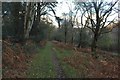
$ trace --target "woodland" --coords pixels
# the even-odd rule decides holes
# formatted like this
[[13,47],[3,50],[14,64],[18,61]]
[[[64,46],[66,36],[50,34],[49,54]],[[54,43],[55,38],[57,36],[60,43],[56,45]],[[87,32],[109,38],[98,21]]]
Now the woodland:
[[[2,30],[2,40],[0,40],[2,43],[2,71],[2,78],[119,78],[120,73],[119,68],[120,57],[119,36],[120,31],[119,30],[120,25],[119,16],[119,0],[109,0],[111,1],[103,0],[89,0],[85,1],[73,0],[64,0],[60,2],[56,0],[52,2],[48,2],[47,0],[43,0],[39,2],[26,2],[21,0],[20,2],[1,2],[2,12],[2,25],[1,23]],[[58,6],[62,5],[61,8]]]

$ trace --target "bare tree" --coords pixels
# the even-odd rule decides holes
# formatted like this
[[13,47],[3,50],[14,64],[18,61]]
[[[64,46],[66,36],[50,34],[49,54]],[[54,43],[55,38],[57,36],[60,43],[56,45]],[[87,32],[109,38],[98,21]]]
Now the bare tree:
[[64,39],[66,44],[67,40],[67,33],[68,29],[67,24],[67,18],[66,20],[67,13],[63,13],[64,19],[64,24],[63,22],[64,29],[64,33],[65,37],[66,38]]
[[[25,16],[24,27],[24,38],[27,39],[29,38],[29,34],[33,26],[33,22],[34,22],[36,18],[37,22],[37,27],[41,26],[40,25],[41,16],[44,15],[46,15],[48,11],[48,8],[52,8],[56,6],[56,3],[52,2],[54,3],[50,2],[37,2],[39,3],[33,2],[27,2],[26,5],[26,9],[25,14],[26,12]],[[36,14],[37,12],[37,16]]]
[[[75,9],[75,8],[72,3],[73,2],[69,3],[66,2],[68,6],[69,10],[69,19],[70,17],[69,21],[72,28],[70,29],[72,30],[71,33],[71,42],[73,45],[74,38],[73,33],[74,35],[73,31],[74,33],[73,29],[75,25],[75,20],[79,9]],[[74,8],[73,9],[73,7],[74,7]]]
[[29,38],[29,33],[32,28],[35,15],[35,4],[37,4],[33,2],[30,2],[26,3],[26,11],[24,12],[26,12],[25,16],[24,27],[24,37],[25,39]]
[[87,20],[89,24],[89,25],[85,27],[90,28],[88,29],[92,30],[93,34],[93,40],[91,46],[91,51],[95,52],[96,51],[97,43],[98,39],[100,35],[106,33],[111,32],[114,27],[110,28],[108,28],[109,25],[113,23],[114,23],[115,19],[115,18],[109,21],[108,18],[116,13],[115,11],[114,13],[115,6],[118,1],[118,0],[114,2],[110,1],[112,2],[104,2],[101,0],[97,0],[99,1],[84,2],[78,3],[78,6],[79,4],[84,12],[85,10],[84,16]]
[[54,16],[50,14],[49,15],[53,17],[55,17],[56,20],[58,24],[58,27],[61,28],[61,24],[60,24],[63,19],[62,19],[56,15],[56,14],[55,10],[51,7],[49,5],[49,7],[53,13],[54,15]]
[[[84,20],[84,16],[86,11],[82,10],[81,5],[80,6],[78,5],[75,6],[76,13],[75,17],[74,15],[75,23],[76,25],[79,30],[79,42],[77,47],[80,48],[82,43],[81,44],[82,36],[82,32],[84,28],[87,28],[85,27],[89,25],[88,22],[88,18],[85,22]],[[78,12],[78,11],[80,11],[79,15],[80,14],[81,15],[77,16]],[[80,20],[80,22],[77,21]]]

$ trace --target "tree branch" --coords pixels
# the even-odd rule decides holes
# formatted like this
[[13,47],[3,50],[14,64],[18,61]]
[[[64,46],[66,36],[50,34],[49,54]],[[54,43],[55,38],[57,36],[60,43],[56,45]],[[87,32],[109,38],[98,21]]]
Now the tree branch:
[[112,11],[112,9],[119,0],[118,0],[112,5],[111,6],[103,15],[103,18],[108,12]]

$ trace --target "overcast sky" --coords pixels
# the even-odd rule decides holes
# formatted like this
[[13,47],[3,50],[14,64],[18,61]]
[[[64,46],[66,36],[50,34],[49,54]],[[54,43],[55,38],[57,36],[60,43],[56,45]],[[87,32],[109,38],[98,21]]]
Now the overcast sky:
[[[69,7],[67,7],[71,5],[72,6],[72,9],[74,7],[74,4],[72,3],[72,0],[57,0],[58,1],[57,7],[55,9],[56,10],[56,14],[58,17],[62,17],[62,13],[69,13]],[[111,20],[114,19],[115,17],[118,18],[118,13],[115,14],[116,14],[109,17],[108,20]],[[53,20],[53,24],[56,25],[58,27],[58,25],[54,17],[50,17]],[[79,14],[80,14],[80,12],[78,13],[78,16],[80,16]],[[53,15],[52,11],[50,14],[52,14]],[[80,22],[80,19],[79,19],[79,22]],[[118,5],[116,5],[117,7]],[[109,0],[110,1],[110,0]],[[67,2],[67,3],[66,2]],[[72,4],[72,5],[71,4]],[[85,19],[84,19],[85,20]]]

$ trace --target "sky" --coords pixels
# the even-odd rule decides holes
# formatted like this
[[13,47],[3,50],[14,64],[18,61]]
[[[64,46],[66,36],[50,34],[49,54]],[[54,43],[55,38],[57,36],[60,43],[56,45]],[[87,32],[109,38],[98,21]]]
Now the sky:
[[[55,9],[56,14],[58,17],[62,17],[62,13],[69,13],[69,8],[68,5],[69,7],[71,3],[72,5],[71,4],[73,10],[74,4],[72,2],[72,0],[57,0],[58,3],[56,8]],[[118,13],[116,13],[116,14],[109,17],[108,20],[111,20],[115,18],[115,17],[118,18],[117,15],[118,17]],[[53,24],[58,27],[58,24],[54,17],[50,17],[52,16],[49,17],[53,20]],[[81,16],[79,14],[81,13],[79,12],[78,11],[78,16]],[[51,15],[55,15],[51,12],[50,13]],[[84,18],[83,22],[85,20]],[[80,18],[79,21],[80,23]],[[116,6],[118,6],[117,4]],[[109,1],[110,1],[111,0],[109,0]],[[66,4],[66,2],[67,2],[67,3]]]
[[[66,1],[68,1],[70,4],[70,0],[61,0],[57,0],[58,3],[56,9],[55,7],[56,16],[61,17],[62,17],[62,13],[68,13],[69,12],[69,8],[67,4],[66,5]],[[56,22],[55,18],[50,16],[50,18],[53,20],[53,24],[58,27],[58,23]],[[50,13],[51,15],[55,15],[51,12]]]
[[[72,4],[72,10],[74,6],[74,4],[72,3],[73,0],[57,0],[58,4],[57,4],[57,7],[55,7],[55,11],[57,16],[59,17],[62,18],[62,13],[69,13],[69,7],[68,6],[70,6],[70,4]],[[49,16],[51,20],[52,19],[53,20],[53,24],[58,27],[58,24],[57,21],[55,20],[54,14],[52,12],[49,13],[54,16]],[[109,17],[108,20],[111,20],[116,17],[117,19],[118,13],[116,13],[116,14]],[[79,11],[77,16],[80,16],[81,13]],[[107,2],[112,0],[103,0],[103,1],[107,1]],[[78,1],[85,1],[85,0],[78,0]],[[78,19],[80,23],[80,18]],[[86,20],[84,19],[83,22]],[[12,0],[12,1],[15,1],[15,0]],[[113,0],[114,2],[115,0]],[[116,5],[117,7],[118,5]],[[2,0],[3,1],[3,0]],[[17,1],[17,0],[16,0]],[[32,0],[31,1],[32,1]],[[50,0],[49,0],[50,1]],[[67,2],[67,3],[66,2]]]

